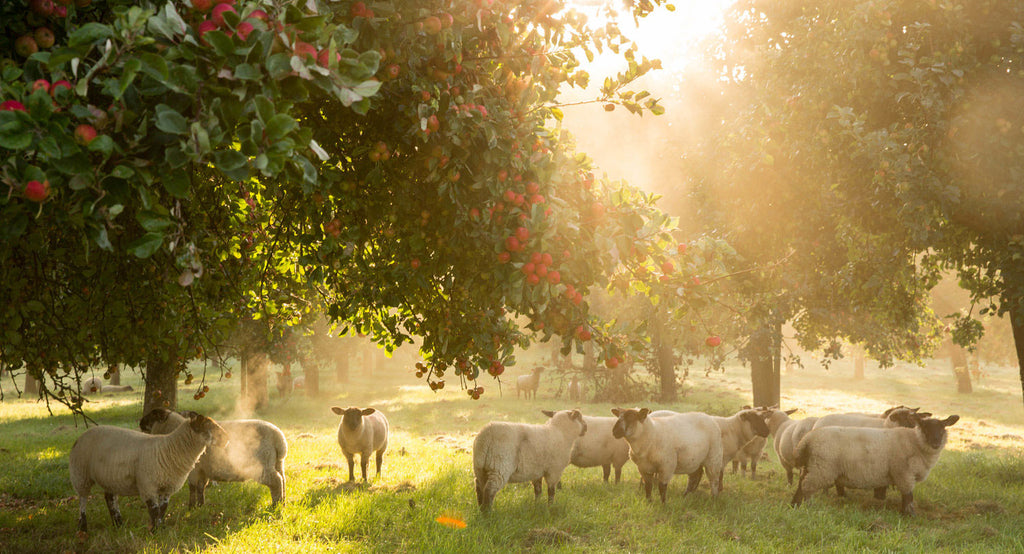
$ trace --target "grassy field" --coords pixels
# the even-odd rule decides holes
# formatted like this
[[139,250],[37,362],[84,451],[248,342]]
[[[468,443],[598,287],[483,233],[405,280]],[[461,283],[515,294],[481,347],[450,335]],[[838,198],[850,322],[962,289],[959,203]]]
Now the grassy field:
[[[672,480],[667,505],[646,502],[638,492],[636,467],[628,462],[620,485],[602,483],[600,469],[567,468],[553,505],[534,501],[531,485],[510,485],[498,494],[493,515],[481,516],[474,502],[470,448],[475,431],[491,419],[542,423],[541,409],[569,408],[567,400],[555,398],[555,383],[543,384],[537,401],[519,401],[507,389],[502,397],[490,383],[482,400],[473,402],[462,390],[431,391],[414,379],[409,368],[395,366],[377,377],[356,374],[351,385],[337,387],[325,373],[321,397],[277,399],[260,416],[285,430],[290,446],[286,461],[287,503],[272,510],[267,488],[251,483],[227,483],[208,488],[206,506],[187,511],[187,486],[172,498],[166,526],[151,535],[145,508],[137,498],[121,499],[125,527],[113,529],[98,488],[89,504],[90,533],[77,536],[77,503],[68,480],[67,452],[84,427],[61,409],[51,416],[40,402],[6,399],[0,411],[0,552],[492,552],[496,551],[597,552],[649,551],[778,552],[808,551],[993,552],[1024,551],[1024,459],[1021,455],[1024,417],[1015,370],[992,367],[973,395],[958,395],[945,361],[926,368],[903,366],[887,370],[868,368],[866,380],[856,382],[847,363],[840,362],[827,371],[814,366],[783,376],[784,406],[802,408],[796,417],[851,410],[877,410],[903,402],[943,416],[957,412],[963,419],[951,429],[949,445],[930,477],[915,490],[919,516],[907,519],[899,514],[898,493],[883,504],[872,499],[870,491],[850,491],[846,499],[820,493],[796,510],[787,506],[792,493],[772,452],[760,466],[757,480],[727,473],[723,495],[711,499],[706,482],[696,493],[683,498],[685,476]],[[346,464],[334,437],[339,419],[329,411],[330,406],[375,406],[387,414],[393,430],[381,477],[366,486],[348,486]],[[728,414],[749,400],[749,376],[743,367],[731,366],[724,372],[689,379],[684,399],[673,405],[641,405]],[[91,417],[101,423],[136,428],[141,404],[139,392],[101,397],[88,406]],[[213,384],[209,397],[197,403],[187,394],[181,406],[224,419],[235,417],[236,380]],[[612,405],[588,403],[580,406],[586,414],[607,415]],[[451,528],[436,522],[442,515],[466,522],[466,528]],[[528,353],[517,372],[525,372],[532,361]]]

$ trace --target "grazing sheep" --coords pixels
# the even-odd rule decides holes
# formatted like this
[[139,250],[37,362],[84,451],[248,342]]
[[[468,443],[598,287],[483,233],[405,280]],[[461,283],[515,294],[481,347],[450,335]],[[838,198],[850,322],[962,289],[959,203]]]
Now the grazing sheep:
[[530,396],[531,391],[535,400],[540,380],[540,374],[544,371],[544,367],[535,367],[529,375],[518,376],[516,382],[517,398],[519,398],[521,392],[528,400]]
[[[210,481],[229,482],[254,481],[269,487],[273,505],[285,499],[285,478],[283,462],[287,452],[287,442],[282,431],[274,425],[263,420],[247,419],[223,421],[218,422],[228,435],[229,443],[225,447],[211,446],[203,454],[188,477],[189,489],[189,509],[205,504],[205,489]],[[154,408],[139,421],[140,430],[155,435],[168,434],[185,422],[193,412],[180,413],[163,408]]]
[[92,377],[82,382],[81,388],[82,394],[91,394],[98,393],[102,390],[103,386],[103,380],[97,377]]
[[583,416],[587,429],[587,433],[576,441],[571,452],[571,464],[578,467],[585,468],[599,466],[603,467],[603,480],[608,483],[612,467],[615,467],[615,484],[620,482],[622,468],[629,458],[629,445],[624,439],[613,437],[612,430],[617,419],[612,417]]
[[745,475],[748,465],[750,466],[750,479],[756,478],[756,469],[758,462],[763,454],[763,450],[768,440],[764,437],[756,436],[742,447],[732,461],[732,471],[735,475],[739,469]]
[[937,461],[947,441],[947,428],[958,421],[959,415],[952,415],[944,420],[930,418],[920,419],[914,429],[901,427],[886,428],[827,427],[814,430],[801,440],[795,452],[795,462],[803,471],[791,504],[797,506],[816,491],[834,484],[846,487],[881,490],[894,485],[902,494],[902,513],[912,516],[915,512],[912,491],[916,483],[923,481]]
[[[723,468],[736,456],[745,445],[756,437],[764,438],[768,436],[769,429],[760,412],[750,408],[746,408],[729,417],[710,416],[720,428],[723,458],[722,463]],[[651,417],[666,417],[680,414],[667,410],[658,410],[650,414]],[[723,487],[724,471],[719,473],[719,480],[718,487],[721,491]],[[698,474],[698,484],[700,478]]]
[[135,391],[131,385],[104,385],[99,391],[104,394],[110,393],[129,392]]
[[154,532],[164,518],[171,496],[180,489],[200,456],[209,445],[223,446],[228,440],[226,432],[213,420],[198,414],[193,414],[186,424],[180,426],[168,435],[154,436],[130,429],[110,426],[99,426],[86,430],[74,443],[69,456],[69,470],[71,483],[79,498],[80,508],[79,531],[87,532],[86,504],[93,485],[98,485],[104,489],[107,506],[115,526],[121,526],[123,521],[117,502],[117,496],[139,496],[147,506]]
[[334,413],[343,416],[338,428],[338,442],[348,462],[349,474],[349,482],[354,481],[354,456],[359,453],[363,481],[367,482],[367,467],[370,454],[375,452],[376,470],[376,476],[379,477],[384,453],[387,449],[389,436],[389,424],[383,413],[373,408],[367,408],[363,409],[352,407],[345,409],[336,406],[331,408]]
[[830,414],[820,417],[813,428],[840,426],[845,427],[860,427],[877,428],[906,427],[911,428],[915,427],[918,420],[930,417],[930,413],[918,413],[919,408],[909,408],[905,406],[894,406],[881,414],[847,413]]
[[717,496],[722,468],[722,433],[714,419],[708,414],[693,412],[657,417],[648,417],[651,413],[649,409],[615,409],[611,412],[618,418],[612,432],[616,438],[625,438],[630,447],[630,457],[640,470],[647,499],[651,500],[652,483],[658,478],[661,501],[665,503],[668,484],[674,474],[687,474],[689,478],[685,495],[696,489],[703,471],[707,473],[710,483],[712,496]]
[[579,410],[564,410],[559,412],[543,411],[550,419],[544,424],[532,424],[501,422],[490,422],[477,435],[473,444],[473,464],[477,502],[483,512],[489,511],[496,495],[507,483],[532,482],[536,499],[541,495],[542,481],[547,482],[548,502],[552,502],[561,474],[570,462],[572,449],[578,438],[587,434],[587,424]]
[[582,385],[579,380],[577,376],[573,376],[570,381],[568,385],[568,395],[571,401],[575,402],[579,402],[582,398]]

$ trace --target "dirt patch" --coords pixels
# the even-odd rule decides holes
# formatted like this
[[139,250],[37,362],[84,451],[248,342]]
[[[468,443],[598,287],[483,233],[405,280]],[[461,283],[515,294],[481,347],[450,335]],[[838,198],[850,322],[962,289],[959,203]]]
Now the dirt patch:
[[1005,512],[1005,508],[997,502],[986,500],[979,500],[969,504],[968,507],[976,513],[979,514],[1000,514]]
[[453,449],[455,452],[466,453],[470,452],[469,448],[460,440],[449,435],[438,435],[431,441],[434,442],[440,443]]
[[541,545],[550,546],[571,544],[575,542],[575,537],[568,532],[552,528],[536,528],[530,530],[524,540],[524,544],[527,548],[531,548],[535,545]]
[[311,433],[305,432],[297,435],[296,434],[296,438],[301,439],[311,438],[315,438],[315,435]]

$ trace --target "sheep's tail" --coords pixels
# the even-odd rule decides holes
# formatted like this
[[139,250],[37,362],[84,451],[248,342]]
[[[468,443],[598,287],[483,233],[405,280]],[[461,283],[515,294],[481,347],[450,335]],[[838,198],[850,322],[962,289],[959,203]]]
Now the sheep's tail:
[[805,468],[811,455],[811,441],[807,440],[806,436],[797,444],[794,454],[794,467],[802,469]]

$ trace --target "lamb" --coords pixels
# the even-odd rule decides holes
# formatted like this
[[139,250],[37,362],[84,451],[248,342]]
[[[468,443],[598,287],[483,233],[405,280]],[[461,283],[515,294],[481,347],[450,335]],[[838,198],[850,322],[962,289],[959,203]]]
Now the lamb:
[[530,375],[518,376],[516,382],[517,398],[519,398],[521,392],[529,400],[531,391],[533,395],[533,399],[536,399],[537,390],[539,389],[540,375],[544,370],[544,368],[538,366],[533,369]]
[[947,428],[959,420],[959,415],[952,415],[942,421],[931,417],[918,420],[914,429],[902,427],[888,428],[828,427],[815,429],[800,441],[795,453],[796,466],[804,468],[791,504],[797,506],[814,493],[833,484],[857,488],[884,490],[889,486],[895,486],[902,494],[901,512],[912,516],[915,512],[912,490],[916,483],[923,481],[937,461],[947,441]]
[[612,432],[614,437],[626,439],[630,447],[630,457],[640,470],[647,499],[651,499],[652,484],[656,478],[659,482],[659,490],[662,502],[666,501],[667,486],[674,474],[688,474],[689,480],[684,496],[696,489],[703,471],[707,473],[710,483],[712,496],[718,495],[723,462],[722,434],[714,418],[698,411],[653,418],[649,409],[625,409],[613,408],[612,413],[618,418]]
[[389,436],[389,426],[388,421],[383,413],[373,408],[367,408],[363,409],[352,407],[345,409],[336,406],[331,408],[334,413],[343,416],[338,428],[338,442],[348,462],[349,474],[349,482],[354,481],[354,460],[355,454],[359,454],[363,481],[367,482],[367,468],[370,454],[375,452],[376,470],[376,477],[380,475],[383,456],[387,449]]
[[186,424],[180,426],[168,435],[154,436],[130,429],[110,426],[99,426],[86,430],[74,443],[69,456],[70,481],[79,498],[80,509],[79,528],[81,532],[87,532],[86,505],[93,485],[102,486],[107,506],[115,526],[121,526],[123,521],[117,502],[117,496],[139,496],[147,506],[153,532],[163,522],[171,496],[182,487],[199,457],[211,445],[224,446],[228,441],[227,433],[213,420],[198,414],[192,414]]
[[473,444],[473,463],[477,501],[483,513],[489,511],[496,495],[507,483],[533,482],[535,498],[540,498],[543,480],[547,482],[548,502],[552,502],[562,473],[571,460],[571,453],[576,440],[587,433],[587,424],[579,410],[565,410],[557,412],[541,411],[550,418],[545,424],[533,424],[502,422],[490,422],[477,435]]
[[568,395],[571,401],[575,402],[579,402],[582,398],[582,386],[577,376],[573,376],[570,381],[567,388],[568,390]]
[[[711,416],[720,429],[722,448],[722,465],[728,464],[739,452],[745,445],[756,437],[766,438],[770,431],[762,416],[757,410],[746,408],[729,417]],[[666,410],[661,410],[650,413],[651,417],[660,417],[680,415],[674,412]],[[722,490],[724,472],[719,472],[718,490]],[[700,475],[698,474],[697,478],[699,483]]]
[[[188,476],[189,492],[189,509],[205,504],[205,490],[210,481],[230,482],[255,481],[268,487],[271,494],[272,506],[285,499],[285,478],[283,463],[288,447],[284,434],[278,427],[266,421],[251,419],[222,421],[220,425],[227,433],[230,441],[226,447],[210,447],[200,458]],[[139,421],[140,430],[155,435],[164,435],[170,433],[189,418],[193,412],[178,413],[164,408],[154,408]]]
[[613,437],[612,430],[617,419],[612,417],[583,416],[583,420],[588,432],[576,441],[571,452],[571,464],[578,467],[585,468],[603,466],[603,480],[608,483],[612,467],[615,467],[615,484],[620,482],[622,468],[629,458],[629,445],[624,439]]

